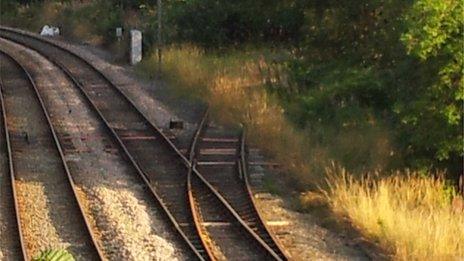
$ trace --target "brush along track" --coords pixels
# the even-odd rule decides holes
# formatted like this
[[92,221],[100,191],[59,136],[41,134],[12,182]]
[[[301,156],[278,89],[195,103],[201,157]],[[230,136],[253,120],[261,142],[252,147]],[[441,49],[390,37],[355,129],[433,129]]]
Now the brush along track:
[[[198,234],[189,206],[186,186],[188,169],[191,164],[173,144],[166,134],[150,123],[147,119],[125,95],[100,72],[89,63],[73,53],[53,43],[31,35],[21,35],[17,32],[6,29],[1,29],[2,37],[21,43],[37,51],[51,60],[64,65],[71,75],[78,79],[83,92],[95,106],[106,120],[108,125],[132,158],[138,165],[141,171],[149,178],[154,189],[158,194],[174,224],[187,239],[193,250],[200,254],[204,258],[208,257],[204,243]],[[223,210],[229,213],[240,225],[241,232],[246,237],[253,238],[259,252],[266,256],[280,260],[279,256],[245,223],[227,202],[194,168],[193,173],[209,192],[221,203]]]
[[7,49],[18,54],[17,58],[30,70],[37,83],[37,87],[49,109],[51,119],[55,127],[58,138],[63,146],[63,152],[81,196],[85,201],[85,210],[106,258],[110,260],[140,260],[147,259],[151,260],[166,259],[172,260],[189,258],[182,251],[186,246],[176,243],[176,239],[171,236],[176,234],[169,225],[163,221],[159,211],[159,207],[155,202],[148,187],[140,177],[125,156],[123,151],[108,132],[104,124],[82,95],[56,66],[39,54],[29,49],[0,38],[0,43]]
[[18,206],[15,186],[13,185],[14,175],[12,156],[4,103],[3,98],[3,85],[0,77],[0,108],[1,112],[0,141],[0,207],[0,235],[9,235],[0,237],[0,260],[20,260],[21,258],[26,259],[26,253],[21,232],[19,229],[20,225],[20,221],[18,217]]
[[101,256],[89,228],[76,193],[75,188],[49,117],[30,74],[12,57],[0,51],[1,62],[1,72],[6,117],[12,152],[12,165],[14,169],[14,185],[17,192],[20,227],[23,237],[26,256],[30,258],[46,248],[67,248],[77,259],[90,260],[99,260]]
[[248,181],[247,172],[247,165],[244,135],[239,135],[236,133],[225,135],[223,130],[217,129],[212,126],[208,126],[208,113],[205,113],[203,118],[197,130],[191,151],[191,162],[197,162],[195,166],[208,182],[213,185],[230,204],[239,215],[268,246],[283,260],[289,259],[272,234],[270,233],[255,206]]

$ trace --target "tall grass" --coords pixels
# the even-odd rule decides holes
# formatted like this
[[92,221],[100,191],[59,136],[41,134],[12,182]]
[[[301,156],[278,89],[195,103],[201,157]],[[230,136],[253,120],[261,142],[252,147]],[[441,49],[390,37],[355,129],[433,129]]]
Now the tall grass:
[[398,173],[388,177],[381,178],[377,175],[366,177],[360,180],[355,179],[341,167],[330,167],[328,171],[328,179],[330,186],[326,193],[328,201],[336,213],[349,218],[350,221],[366,235],[394,254],[395,259],[402,260],[455,260],[464,259],[464,212],[462,206],[462,198],[455,196],[452,189],[448,188],[442,178],[436,178],[424,177],[412,172]]
[[[347,125],[340,128],[332,126],[318,129],[317,133],[308,129],[299,129],[294,127],[294,123],[289,121],[281,102],[265,89],[296,88],[288,78],[282,62],[292,56],[284,51],[273,51],[266,49],[235,50],[219,53],[207,52],[195,46],[183,46],[172,46],[163,51],[162,75],[179,93],[199,97],[209,103],[216,119],[228,124],[244,124],[248,131],[250,141],[272,156],[277,162],[283,164],[291,175],[287,177],[296,180],[304,187],[322,185],[320,181],[324,180],[324,169],[334,158],[352,169],[358,168],[357,172],[364,168],[372,169],[384,166],[391,160],[391,151],[389,132],[375,119],[371,120],[370,126],[359,127]],[[157,70],[156,54],[145,58],[139,69],[144,75],[153,75]]]
[[[265,81],[272,80],[273,76],[263,77],[263,68],[269,65],[255,52],[237,52],[225,55],[207,55],[200,49],[190,46],[172,47],[164,51],[162,70],[165,78],[181,93],[200,97],[208,102],[214,118],[221,123],[232,125],[242,124],[246,127],[249,140],[269,154],[290,172],[297,176],[300,183],[306,186],[313,185],[319,180],[323,180],[320,172],[312,171],[311,161],[319,160],[317,153],[317,149],[310,151],[303,144],[310,144],[310,139],[301,131],[296,130],[286,119],[283,109],[275,99],[267,93],[264,87]],[[139,67],[139,70],[148,74],[156,72],[156,56],[148,57]],[[266,70],[268,75],[270,70]]]
[[[279,69],[268,63],[266,58],[258,52],[233,51],[226,54],[207,54],[201,49],[191,46],[172,47],[164,51],[162,72],[165,79],[181,94],[199,97],[209,103],[215,119],[226,124],[243,124],[248,130],[249,138],[254,144],[267,152],[288,171],[293,179],[298,181],[301,186],[308,189],[310,184],[316,184],[322,187],[331,208],[338,214],[346,217],[368,237],[378,242],[400,260],[421,260],[425,259],[446,260],[464,256],[464,226],[464,214],[460,208],[453,208],[451,202],[451,191],[446,188],[444,180],[421,177],[417,174],[407,172],[384,178],[371,178],[357,179],[341,168],[330,168],[327,174],[320,170],[330,165],[329,149],[319,145],[304,131],[295,129],[288,121],[284,110],[274,98],[266,92],[266,84],[285,83],[285,77]],[[389,152],[386,135],[377,135],[378,130],[371,132],[367,130],[362,133],[356,132],[334,138],[334,149],[346,148],[352,155],[362,150],[367,154],[374,154],[381,150]],[[157,58],[154,54],[144,59],[137,69],[144,74],[153,76],[157,68]],[[359,151],[348,150],[360,145],[356,143],[362,143]],[[365,142],[368,135],[372,135],[372,139]],[[381,160],[384,154],[375,155]]]

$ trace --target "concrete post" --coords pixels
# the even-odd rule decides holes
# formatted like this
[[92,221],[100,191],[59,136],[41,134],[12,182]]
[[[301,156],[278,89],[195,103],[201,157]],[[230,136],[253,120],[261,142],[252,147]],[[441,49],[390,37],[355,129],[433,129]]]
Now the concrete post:
[[131,64],[134,65],[141,61],[142,59],[142,35],[141,31],[137,30],[132,30],[130,31],[131,39],[130,60]]

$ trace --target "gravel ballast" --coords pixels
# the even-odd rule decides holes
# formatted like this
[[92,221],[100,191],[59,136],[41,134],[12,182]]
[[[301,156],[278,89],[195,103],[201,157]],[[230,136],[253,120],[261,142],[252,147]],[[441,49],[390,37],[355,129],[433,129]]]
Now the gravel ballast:
[[66,143],[71,142],[76,151],[72,153],[66,153],[66,159],[71,169],[72,174],[79,189],[81,199],[85,204],[85,213],[89,218],[96,236],[107,258],[113,260],[184,260],[184,255],[174,241],[172,230],[167,228],[168,224],[163,221],[161,215],[153,199],[142,186],[134,171],[120,153],[115,153],[114,146],[108,149],[111,139],[103,130],[102,124],[83,99],[80,94],[59,71],[51,63],[35,52],[18,46],[9,42],[4,43],[10,47],[23,49],[18,57],[32,72],[37,81],[38,88],[51,115],[52,120],[59,137],[68,137]]

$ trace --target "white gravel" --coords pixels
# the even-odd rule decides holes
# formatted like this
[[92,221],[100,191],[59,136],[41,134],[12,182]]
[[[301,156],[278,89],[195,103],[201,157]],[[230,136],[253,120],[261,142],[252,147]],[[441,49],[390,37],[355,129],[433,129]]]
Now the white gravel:
[[49,248],[61,248],[65,249],[69,247],[69,243],[62,241],[54,226],[53,225],[54,223],[49,212],[50,210],[48,205],[46,192],[42,183],[29,181],[30,182],[16,181],[15,183],[17,192],[19,211],[19,215],[21,218],[22,229],[26,244],[26,247],[30,253],[37,253],[41,250]]

